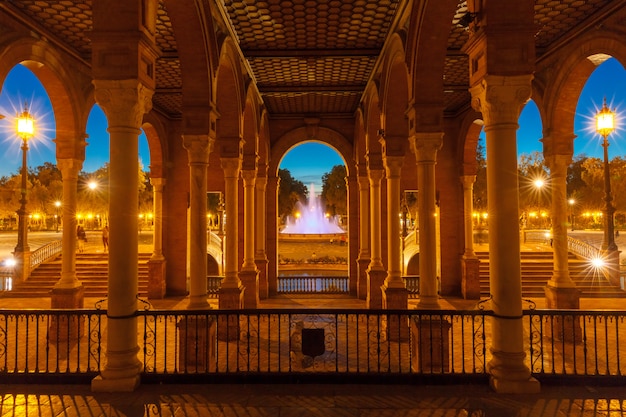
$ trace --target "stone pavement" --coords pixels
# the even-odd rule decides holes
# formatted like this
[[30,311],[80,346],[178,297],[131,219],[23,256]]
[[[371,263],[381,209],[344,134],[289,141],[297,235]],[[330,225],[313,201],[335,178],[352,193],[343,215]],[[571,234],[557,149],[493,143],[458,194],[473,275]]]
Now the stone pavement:
[[303,385],[232,385],[228,384],[178,385],[144,385],[130,393],[93,393],[87,385],[46,386],[34,385],[0,386],[1,416],[83,416],[87,417],[110,416],[138,417],[142,416],[247,417],[453,417],[560,417],[571,416],[584,417],[601,416],[614,417],[626,415],[626,391],[623,387],[544,386],[539,394],[497,395],[485,385],[321,385],[317,384]]

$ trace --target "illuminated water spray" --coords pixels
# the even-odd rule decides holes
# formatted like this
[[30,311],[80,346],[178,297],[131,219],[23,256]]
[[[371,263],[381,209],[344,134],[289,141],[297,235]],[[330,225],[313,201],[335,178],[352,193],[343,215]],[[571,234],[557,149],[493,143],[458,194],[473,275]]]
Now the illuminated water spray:
[[326,217],[319,198],[315,195],[314,186],[312,183],[309,189],[309,201],[307,205],[304,205],[299,202],[296,204],[296,208],[300,214],[297,218],[288,217],[285,228],[280,232],[284,234],[334,234],[346,232],[338,225],[338,217]]

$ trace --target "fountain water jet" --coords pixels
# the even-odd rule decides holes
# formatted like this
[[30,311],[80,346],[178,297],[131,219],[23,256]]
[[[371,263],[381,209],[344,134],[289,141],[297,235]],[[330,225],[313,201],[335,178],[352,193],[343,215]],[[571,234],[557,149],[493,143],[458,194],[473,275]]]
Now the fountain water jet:
[[297,207],[301,213],[299,218],[295,219],[288,217],[285,228],[279,232],[282,234],[298,234],[302,235],[321,234],[342,234],[346,231],[339,226],[337,215],[333,218],[327,218],[321,205],[320,199],[315,195],[313,183],[309,189],[309,201],[306,206],[298,202]]

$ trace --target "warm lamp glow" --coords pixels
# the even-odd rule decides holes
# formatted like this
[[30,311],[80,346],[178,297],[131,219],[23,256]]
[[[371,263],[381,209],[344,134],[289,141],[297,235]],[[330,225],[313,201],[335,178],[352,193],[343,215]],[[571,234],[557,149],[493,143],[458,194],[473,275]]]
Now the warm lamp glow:
[[544,185],[544,181],[541,179],[537,179],[533,182],[536,188],[541,189]]
[[17,116],[17,132],[18,136],[24,140],[28,140],[34,136],[35,129],[34,124],[35,124],[34,119],[30,114],[27,109],[27,105],[25,103],[25,107],[23,112]]
[[614,125],[615,113],[609,109],[606,103],[606,99],[605,97],[603,106],[601,110],[597,113],[596,118],[596,130],[601,136],[606,137],[614,131]]

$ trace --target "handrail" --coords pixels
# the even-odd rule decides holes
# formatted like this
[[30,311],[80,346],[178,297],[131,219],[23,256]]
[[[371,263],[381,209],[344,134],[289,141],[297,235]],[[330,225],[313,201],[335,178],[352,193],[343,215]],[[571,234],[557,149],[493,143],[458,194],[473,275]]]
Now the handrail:
[[50,242],[32,252],[30,259],[30,269],[31,271],[39,265],[62,252],[62,240],[56,240],[56,241]]
[[577,256],[587,259],[593,259],[599,257],[600,250],[594,247],[593,245],[570,236],[568,236],[567,239],[568,246],[568,250],[573,253]]

